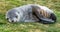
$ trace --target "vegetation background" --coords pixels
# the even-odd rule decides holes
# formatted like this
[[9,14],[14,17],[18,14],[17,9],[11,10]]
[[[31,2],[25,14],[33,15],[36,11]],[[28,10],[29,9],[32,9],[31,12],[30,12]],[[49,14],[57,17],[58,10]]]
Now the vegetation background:
[[[60,0],[0,0],[0,32],[60,32]],[[34,3],[32,4],[36,3],[44,6],[46,6],[53,10],[57,17],[57,22],[54,24],[48,24],[36,23],[9,23],[5,18],[6,11],[7,11],[12,8],[21,6],[22,5],[31,4]]]

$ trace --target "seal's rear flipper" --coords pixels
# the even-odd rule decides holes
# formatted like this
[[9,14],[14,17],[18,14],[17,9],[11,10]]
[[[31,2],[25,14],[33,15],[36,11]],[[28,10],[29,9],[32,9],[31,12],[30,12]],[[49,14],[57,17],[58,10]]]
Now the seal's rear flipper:
[[[49,18],[42,17],[44,16],[40,14],[36,7],[32,6],[32,11],[34,16],[35,15],[39,20],[39,22],[46,24],[52,24],[56,22],[56,18],[55,14],[51,13],[51,16],[50,14]],[[49,11],[50,11],[50,10],[49,9]]]
[[52,24],[56,22],[51,19],[43,18],[39,18],[42,20],[40,22],[44,24]]

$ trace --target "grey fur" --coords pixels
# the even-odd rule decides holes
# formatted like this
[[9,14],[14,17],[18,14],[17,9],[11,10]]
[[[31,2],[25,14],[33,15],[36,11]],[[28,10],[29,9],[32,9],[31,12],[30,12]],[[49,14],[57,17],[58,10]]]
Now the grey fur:
[[[7,21],[12,22],[12,19],[14,22],[36,22],[36,21],[40,21],[32,14],[32,6],[36,8],[39,7],[39,8],[43,9],[49,13],[53,13],[54,12],[49,9],[47,7],[44,6],[41,6],[36,4],[29,4],[29,5],[24,5],[24,6],[16,7],[16,8],[11,9],[11,10],[7,11],[7,13],[6,13],[6,20],[8,18],[10,19]],[[15,17],[16,15],[18,16],[18,18]],[[47,10],[48,10],[48,11]],[[18,14],[18,15],[17,15]]]

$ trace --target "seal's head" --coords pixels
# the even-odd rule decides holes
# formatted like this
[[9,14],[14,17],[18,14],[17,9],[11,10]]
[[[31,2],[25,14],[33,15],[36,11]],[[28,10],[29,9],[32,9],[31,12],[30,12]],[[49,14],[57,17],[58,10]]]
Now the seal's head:
[[6,19],[10,22],[18,22],[20,18],[20,15],[17,10],[13,9],[11,10],[9,10],[6,14]]

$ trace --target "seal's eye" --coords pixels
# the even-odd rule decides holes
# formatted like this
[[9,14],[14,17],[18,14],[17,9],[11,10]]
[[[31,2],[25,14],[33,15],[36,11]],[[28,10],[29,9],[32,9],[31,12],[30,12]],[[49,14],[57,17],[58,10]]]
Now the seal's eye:
[[18,18],[18,16],[14,16],[17,18]]

